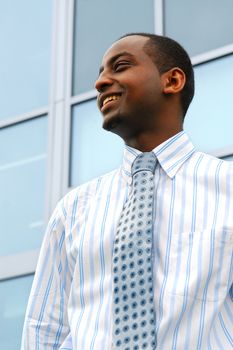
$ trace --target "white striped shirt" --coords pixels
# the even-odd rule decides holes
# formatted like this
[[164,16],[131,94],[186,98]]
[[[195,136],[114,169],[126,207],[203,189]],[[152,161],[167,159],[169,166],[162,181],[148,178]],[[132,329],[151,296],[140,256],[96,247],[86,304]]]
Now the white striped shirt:
[[[220,160],[195,150],[186,133],[182,131],[157,147],[153,150],[158,160],[155,175],[156,189],[153,251],[154,303],[156,314],[157,350],[183,350],[192,349],[224,350],[233,349],[233,172],[233,163]],[[111,268],[112,252],[116,228],[121,211],[131,189],[131,165],[139,151],[126,146],[121,168],[78,187],[66,195],[59,203],[49,223],[43,244],[26,314],[22,344],[22,350],[39,350],[62,349],[85,350],[111,350],[112,324],[111,308],[112,298],[112,275]]]

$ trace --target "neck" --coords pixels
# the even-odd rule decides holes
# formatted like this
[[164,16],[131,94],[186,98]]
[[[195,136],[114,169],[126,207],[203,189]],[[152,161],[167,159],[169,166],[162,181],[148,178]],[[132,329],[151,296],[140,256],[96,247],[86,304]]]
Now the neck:
[[174,130],[166,130],[165,132],[161,132],[161,131],[157,133],[151,132],[145,132],[142,134],[138,135],[138,136],[127,139],[124,140],[126,145],[139,150],[143,152],[149,152],[162,143],[178,133],[184,129],[181,127]]

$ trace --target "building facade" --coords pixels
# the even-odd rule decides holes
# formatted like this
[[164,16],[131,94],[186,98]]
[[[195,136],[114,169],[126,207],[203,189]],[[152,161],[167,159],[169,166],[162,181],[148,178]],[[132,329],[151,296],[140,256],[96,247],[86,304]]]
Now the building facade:
[[198,149],[228,160],[233,160],[233,92],[232,88],[233,74],[233,24],[232,20],[233,4],[231,0],[194,1],[176,0],[34,0],[10,1],[0,3],[0,34],[1,40],[0,69],[0,203],[0,349],[19,350],[25,310],[40,247],[47,221],[58,200],[73,187],[120,166],[123,142],[115,135],[101,130],[101,116],[96,107],[96,93],[93,87],[101,60],[102,55],[112,42],[125,33],[136,32],[153,32],[157,34],[170,36],[182,44],[191,56],[195,71],[196,93],[185,121],[185,129]]

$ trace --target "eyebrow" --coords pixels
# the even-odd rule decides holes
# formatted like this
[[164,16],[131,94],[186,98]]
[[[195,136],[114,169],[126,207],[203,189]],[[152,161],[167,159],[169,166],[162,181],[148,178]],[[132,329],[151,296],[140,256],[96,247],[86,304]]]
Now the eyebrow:
[[[124,56],[128,56],[133,58],[134,56],[134,55],[126,51],[123,51],[119,53],[110,58],[108,62],[107,63],[108,65],[112,65],[119,57]],[[102,65],[99,70],[99,75],[103,72],[104,68]]]

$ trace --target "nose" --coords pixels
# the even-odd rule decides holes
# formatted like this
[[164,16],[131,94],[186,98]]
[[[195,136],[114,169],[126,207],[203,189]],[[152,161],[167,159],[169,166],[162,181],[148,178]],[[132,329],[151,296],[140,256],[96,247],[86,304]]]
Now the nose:
[[113,81],[111,77],[108,75],[107,77],[107,75],[102,73],[98,78],[95,83],[95,88],[98,92],[102,92],[106,91],[106,89],[112,85],[113,85]]

